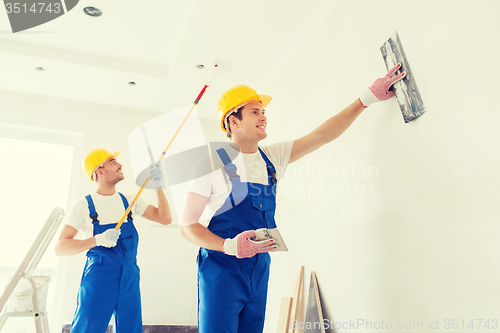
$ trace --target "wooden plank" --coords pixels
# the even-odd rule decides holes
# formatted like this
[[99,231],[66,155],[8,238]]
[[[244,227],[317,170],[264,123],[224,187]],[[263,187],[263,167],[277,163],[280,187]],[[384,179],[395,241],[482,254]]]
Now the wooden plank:
[[316,275],[314,271],[312,271],[308,298],[306,310],[305,327],[305,333],[325,333],[325,329],[323,323],[323,315],[320,298],[318,285]]
[[288,328],[289,328],[290,317],[292,304],[292,298],[290,297],[283,297],[281,302],[280,311],[278,322],[278,326],[277,333],[287,333],[289,332]]
[[300,315],[300,308],[302,292],[303,284],[304,266],[301,267],[298,279],[296,283],[292,297],[293,299],[291,311],[289,330],[290,333],[298,333],[298,325],[294,327],[293,323],[297,324],[298,323],[298,319]]

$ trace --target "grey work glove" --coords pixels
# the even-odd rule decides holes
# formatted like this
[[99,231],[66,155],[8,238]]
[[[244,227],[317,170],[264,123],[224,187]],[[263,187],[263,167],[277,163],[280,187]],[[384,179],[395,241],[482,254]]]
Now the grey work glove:
[[109,248],[116,246],[118,238],[119,238],[121,232],[122,231],[113,229],[109,229],[104,232],[100,234],[95,235],[95,242],[96,246],[103,246]]
[[158,162],[154,164],[150,170],[149,175],[149,177],[150,181],[154,183],[153,187],[157,189],[161,188],[165,189],[166,185],[162,170],[162,162]]

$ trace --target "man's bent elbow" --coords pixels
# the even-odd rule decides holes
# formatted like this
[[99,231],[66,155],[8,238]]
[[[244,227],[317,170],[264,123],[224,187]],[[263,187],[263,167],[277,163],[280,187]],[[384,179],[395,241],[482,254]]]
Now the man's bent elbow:
[[165,218],[160,219],[160,223],[163,225],[170,225],[172,222],[172,217],[170,216]]
[[185,239],[189,241],[190,239],[190,234],[191,234],[188,226],[186,225],[181,224],[181,227],[179,229],[180,235]]
[[58,257],[64,256],[65,254],[60,243],[57,243],[55,247],[55,255]]

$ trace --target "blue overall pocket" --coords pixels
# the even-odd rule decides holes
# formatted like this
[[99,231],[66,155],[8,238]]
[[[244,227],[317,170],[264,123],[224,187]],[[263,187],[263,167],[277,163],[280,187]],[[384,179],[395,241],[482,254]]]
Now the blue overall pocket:
[[252,206],[257,209],[261,211],[266,211],[270,210],[274,211],[276,207],[276,203],[274,198],[270,198],[261,196],[251,196],[252,200]]
[[131,257],[135,258],[137,254],[137,247],[138,243],[133,237],[129,237],[121,240],[122,243],[125,256],[126,257]]
[[209,258],[208,257],[210,250],[208,250],[204,248],[200,248],[197,256],[198,272],[200,272],[202,271],[207,258]]
[[274,214],[276,206],[275,198],[273,196],[272,198],[260,196],[252,196],[252,206],[257,210],[262,212],[263,218],[265,225],[262,227],[269,228],[275,228],[276,226],[274,218]]

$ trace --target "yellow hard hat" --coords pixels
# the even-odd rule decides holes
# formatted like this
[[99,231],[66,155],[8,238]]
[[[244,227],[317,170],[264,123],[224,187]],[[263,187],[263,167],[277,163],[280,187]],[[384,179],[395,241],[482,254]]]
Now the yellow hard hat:
[[259,94],[253,89],[245,85],[237,85],[232,88],[228,90],[220,97],[217,110],[220,122],[221,127],[224,132],[228,132],[227,131],[224,125],[224,121],[228,112],[238,108],[247,103],[253,101],[257,101],[261,102],[262,106],[266,107],[273,98],[267,95]]
[[83,160],[83,169],[86,174],[90,177],[91,181],[95,181],[93,176],[95,169],[106,161],[106,160],[111,157],[115,158],[121,153],[117,152],[111,153],[104,149],[100,148],[96,148],[91,151]]

